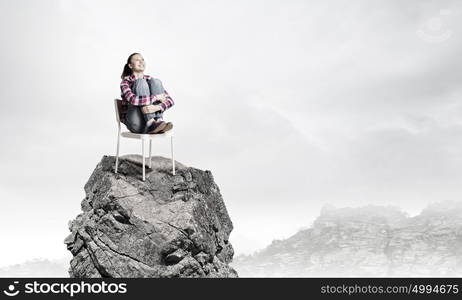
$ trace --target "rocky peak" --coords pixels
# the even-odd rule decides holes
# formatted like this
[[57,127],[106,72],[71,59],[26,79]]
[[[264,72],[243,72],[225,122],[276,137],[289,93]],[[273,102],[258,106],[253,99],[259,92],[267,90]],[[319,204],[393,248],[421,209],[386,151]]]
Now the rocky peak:
[[232,260],[234,252],[228,238],[233,228],[218,186],[209,170],[204,171],[176,162],[176,175],[172,174],[170,159],[158,156],[152,157],[152,169],[147,168],[145,181],[141,181],[141,155],[126,155],[119,158],[118,174],[114,173],[115,156],[104,156],[98,164],[84,187],[86,196],[81,203],[82,213],[69,223],[70,234],[64,241],[73,257],[70,263],[69,274],[73,277],[237,277],[237,272],[228,265]]

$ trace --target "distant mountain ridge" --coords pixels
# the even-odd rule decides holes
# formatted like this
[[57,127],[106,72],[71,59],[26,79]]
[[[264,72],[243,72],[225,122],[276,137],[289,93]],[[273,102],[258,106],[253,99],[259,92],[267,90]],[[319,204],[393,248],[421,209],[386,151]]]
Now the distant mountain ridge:
[[57,259],[36,258],[20,263],[14,264],[2,267],[0,267],[0,277],[65,277],[69,277],[67,270],[69,262],[69,258],[65,257]]
[[338,277],[358,276],[369,277],[454,276],[462,276],[462,202],[447,201],[429,205],[419,215],[412,217],[395,206],[385,206],[371,205],[354,208],[336,208],[332,206],[324,206],[319,217],[315,220],[310,228],[303,230],[284,240],[277,240],[264,249],[252,255],[242,255],[235,257],[232,265],[239,273],[241,277]]

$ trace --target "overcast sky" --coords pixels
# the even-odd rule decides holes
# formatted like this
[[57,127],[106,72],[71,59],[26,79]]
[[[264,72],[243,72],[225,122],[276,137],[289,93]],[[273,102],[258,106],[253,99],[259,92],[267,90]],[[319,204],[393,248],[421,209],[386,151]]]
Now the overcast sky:
[[[338,207],[371,204],[398,205],[413,216],[429,203],[442,200],[460,200],[462,189],[462,60],[461,19],[462,1],[335,0],[249,1],[109,1],[71,0],[14,1],[0,0],[1,98],[0,198],[2,203],[0,266],[38,257],[51,258],[70,256],[62,241],[68,235],[67,222],[80,213],[80,203],[84,195],[83,187],[102,155],[115,155],[117,130],[112,100],[120,95],[120,75],[127,56],[136,51],[144,56],[147,67],[145,73],[160,78],[175,101],[175,106],[166,112],[164,119],[173,122],[176,129],[175,158],[183,164],[211,171],[220,188],[235,228],[230,237],[237,254],[253,252],[275,239],[284,238],[311,224],[323,205],[329,203]],[[140,146],[136,141],[122,140],[121,154],[140,153]],[[169,143],[158,145],[156,154],[169,156]]]

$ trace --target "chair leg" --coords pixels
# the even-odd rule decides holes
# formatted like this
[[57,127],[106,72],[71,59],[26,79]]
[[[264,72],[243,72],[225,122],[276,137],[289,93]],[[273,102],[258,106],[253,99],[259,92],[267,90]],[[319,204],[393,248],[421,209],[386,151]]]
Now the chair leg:
[[152,139],[150,139],[149,142],[149,168],[152,168],[152,157],[151,153],[153,152],[151,152],[152,144]]
[[143,181],[145,181],[145,158],[144,139],[141,139],[142,145],[142,173]]
[[171,136],[171,157],[172,161],[173,175],[175,175],[175,162],[174,158],[173,145],[173,136]]
[[118,171],[118,167],[119,153],[120,137],[120,133],[118,133],[117,144],[116,158],[115,169],[115,173],[119,172]]

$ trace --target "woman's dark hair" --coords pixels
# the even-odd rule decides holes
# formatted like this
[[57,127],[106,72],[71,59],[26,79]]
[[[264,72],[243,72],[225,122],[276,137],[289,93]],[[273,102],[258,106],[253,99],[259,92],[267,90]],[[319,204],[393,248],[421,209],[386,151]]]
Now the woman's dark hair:
[[138,53],[133,53],[128,57],[127,62],[124,66],[123,71],[121,77],[121,79],[124,79],[124,77],[132,74],[133,73],[132,69],[129,68],[128,64],[130,63],[132,56],[137,55],[135,54],[140,54]]

